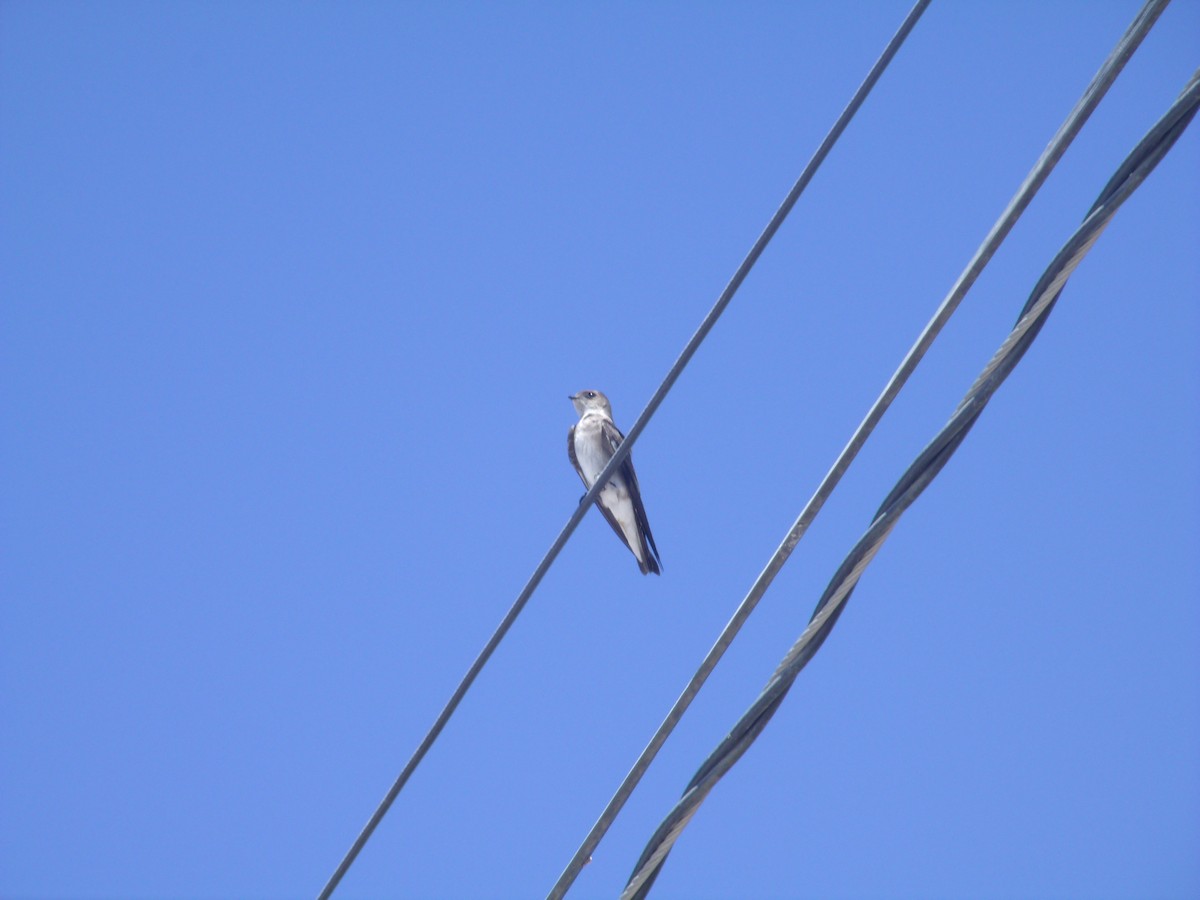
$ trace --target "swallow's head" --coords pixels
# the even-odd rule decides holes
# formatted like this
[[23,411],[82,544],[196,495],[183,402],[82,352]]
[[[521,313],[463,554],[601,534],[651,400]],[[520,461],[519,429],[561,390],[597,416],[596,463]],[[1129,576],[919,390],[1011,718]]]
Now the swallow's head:
[[584,390],[569,397],[578,413],[581,417],[591,412],[599,412],[611,420],[612,416],[611,406],[608,399],[603,393],[593,390]]

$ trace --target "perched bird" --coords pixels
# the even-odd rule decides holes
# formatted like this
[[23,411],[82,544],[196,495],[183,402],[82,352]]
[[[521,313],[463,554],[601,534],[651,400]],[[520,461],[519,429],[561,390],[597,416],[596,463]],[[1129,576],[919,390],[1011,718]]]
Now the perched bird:
[[[661,561],[648,523],[631,457],[626,457],[596,498],[596,504],[617,535],[633,553],[643,574],[661,574]],[[581,419],[568,432],[568,455],[586,488],[590,489],[624,438],[613,422],[611,406],[606,396],[599,391],[585,390],[569,397]]]

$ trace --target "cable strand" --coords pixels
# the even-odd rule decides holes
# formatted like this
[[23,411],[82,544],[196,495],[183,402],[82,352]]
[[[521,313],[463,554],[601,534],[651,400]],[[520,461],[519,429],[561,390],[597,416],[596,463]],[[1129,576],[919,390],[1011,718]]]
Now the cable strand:
[[[1167,3],[1150,1],[1141,11],[1045,149],[880,394],[732,616],[699,667],[607,805],[548,896],[550,900],[557,900],[565,894],[679,721],[813,521],[888,408],[1016,222]],[[888,61],[928,4],[917,3],[881,58]],[[830,627],[840,614],[835,612]]]
[[641,900],[646,896],[673,845],[717,781],[739,760],[773,715],[801,671],[824,642],[866,568],[900,518],[940,472],[974,425],[992,396],[1023,357],[1055,305],[1067,279],[1090,250],[1122,204],[1145,179],[1191,122],[1200,106],[1200,71],[1196,72],[1168,112],[1128,156],[1081,225],[1055,257],[1030,296],[1011,331],[948,422],[902,476],[877,513],[874,521],[841,565],[822,596],[807,628],[783,659],[765,689],[691,779],[681,800],[662,822],[644,850],[621,896],[622,900]]

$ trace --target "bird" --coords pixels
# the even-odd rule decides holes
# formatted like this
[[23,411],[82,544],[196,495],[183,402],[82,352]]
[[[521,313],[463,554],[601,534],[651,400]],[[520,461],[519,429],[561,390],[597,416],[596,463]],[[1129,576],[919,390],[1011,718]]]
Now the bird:
[[[596,505],[617,535],[633,553],[642,574],[661,574],[661,560],[647,519],[631,457],[627,456],[595,499]],[[591,489],[600,474],[624,439],[613,420],[610,402],[604,394],[595,390],[584,390],[569,397],[581,419],[568,432],[568,454],[571,462],[587,489]]]

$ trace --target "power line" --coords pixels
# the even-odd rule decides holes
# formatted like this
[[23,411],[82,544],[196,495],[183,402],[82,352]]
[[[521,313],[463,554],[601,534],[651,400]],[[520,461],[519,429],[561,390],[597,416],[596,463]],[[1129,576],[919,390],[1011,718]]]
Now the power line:
[[946,464],[982,412],[991,397],[1016,366],[1041,329],[1070,275],[1090,250],[1119,207],[1145,179],[1180,136],[1200,107],[1200,74],[1198,70],[1168,112],[1133,150],[1108,184],[1081,225],[1054,258],[1024,306],[1014,328],[973,385],[946,426],[919,455],[883,502],[872,524],[841,565],[822,596],[806,630],[783,659],[765,689],[693,777],[680,801],[661,823],[644,850],[622,895],[622,900],[640,900],[646,896],[669,851],[708,794],[761,733],[805,665],[813,657],[831,631],[862,574],[900,518]]
[[[813,521],[863,445],[957,307],[1057,163],[1169,0],[1151,0],[1141,11],[1050,142],[943,301],[846,445],[741,603],[572,858],[548,896],[552,900],[565,895],[679,721]],[[884,62],[924,10],[924,5],[917,4],[879,62]]]
[[318,900],[328,900],[411,776],[440,734],[477,676],[519,615],[562,548],[610,478],[629,455],[635,442],[702,342],[714,326],[840,136],[851,120],[905,37],[931,0],[918,0],[903,26],[819,147],[673,365],[604,469],[576,508],[520,593],[459,684],[427,733],[318,896]]

